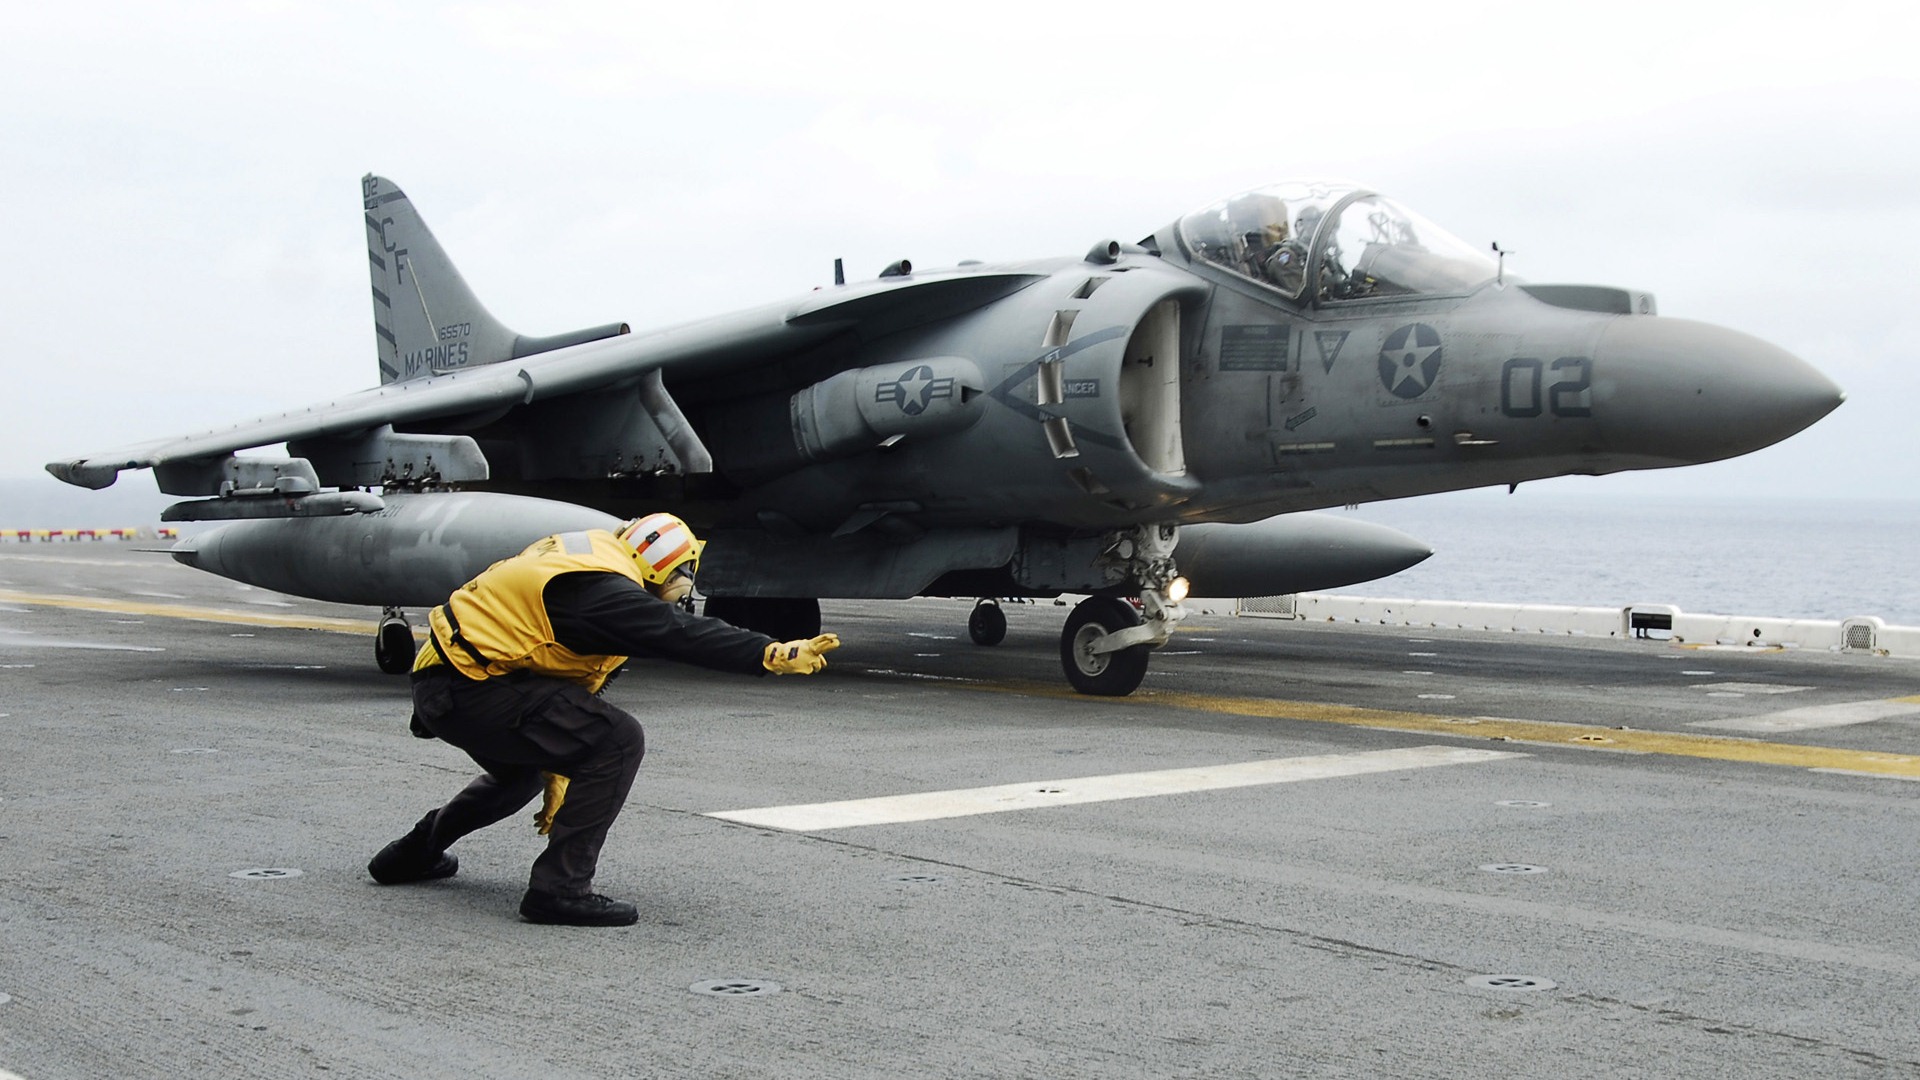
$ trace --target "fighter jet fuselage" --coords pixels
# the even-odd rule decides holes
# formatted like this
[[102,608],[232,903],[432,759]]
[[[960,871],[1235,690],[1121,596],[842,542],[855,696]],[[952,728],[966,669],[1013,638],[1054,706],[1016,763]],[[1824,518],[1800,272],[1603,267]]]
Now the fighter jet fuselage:
[[495,486],[542,494],[555,482],[588,480],[594,505],[655,499],[659,488],[621,482],[658,474],[709,500],[701,525],[749,529],[773,520],[811,533],[886,521],[929,528],[1038,521],[1071,529],[1105,529],[1152,522],[1249,522],[1284,513],[1551,477],[1692,464],[1747,453],[1801,429],[1839,400],[1830,384],[1787,352],[1733,331],[1655,315],[1650,295],[1609,287],[1528,285],[1485,267],[1485,279],[1455,293],[1374,295],[1319,304],[1288,297],[1188,253],[1175,228],[1142,245],[1111,245],[1112,257],[962,268],[872,284],[925,281],[975,307],[897,331],[833,337],[770,368],[729,364],[668,375],[667,386],[715,454],[711,483],[685,483],[671,461],[621,455],[616,432],[639,403],[605,398],[517,415],[498,434],[516,447],[522,473],[495,472]]
[[[839,596],[1129,594],[1141,597],[1146,625],[1107,604],[1069,624],[1061,646],[1070,679],[1092,692],[1127,692],[1138,674],[1100,680],[1170,634],[1187,576],[1207,594],[1253,595],[1348,583],[1404,568],[1426,551],[1390,529],[1295,512],[1557,476],[1692,464],[1746,453],[1797,432],[1839,404],[1838,388],[1791,354],[1738,332],[1657,315],[1651,296],[1622,288],[1533,284],[1375,192],[1331,184],[1286,184],[1205,207],[1133,245],[1101,240],[1084,257],[915,272],[904,260],[873,280],[646,335],[616,324],[543,339],[515,335],[481,307],[397,187],[371,176],[364,187],[381,387],[311,411],[48,466],[69,481],[103,487],[121,468],[154,466],[164,491],[211,497],[176,508],[179,518],[249,518],[199,540],[183,560],[267,586],[394,607],[446,589],[585,507],[617,519],[669,508],[712,538],[699,584],[727,617],[794,632],[818,623],[816,598]],[[296,552],[338,562],[342,550],[388,553],[315,579],[271,570]],[[291,456],[272,466],[227,455],[283,439]],[[451,488],[574,504],[548,515],[534,501],[471,502]]]

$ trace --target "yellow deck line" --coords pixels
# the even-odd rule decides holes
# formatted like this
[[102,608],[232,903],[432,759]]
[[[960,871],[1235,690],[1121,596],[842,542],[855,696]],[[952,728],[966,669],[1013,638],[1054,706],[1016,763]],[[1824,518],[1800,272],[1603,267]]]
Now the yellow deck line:
[[1230,715],[1335,724],[1384,730],[1598,750],[1620,751],[1920,778],[1920,756],[1769,742],[1725,736],[1619,729],[1596,725],[1483,717],[1456,717],[1320,703],[1213,695],[1144,688],[1125,698],[1090,699],[1067,688],[1027,683],[954,682],[949,685],[965,689],[1135,706],[1159,706]]
[[280,615],[258,612],[53,594],[24,593],[0,590],[0,603],[13,603],[106,613],[140,615],[196,621],[371,635],[378,631],[378,622],[316,615]]
[[[1320,703],[1214,695],[1144,688],[1125,698],[1089,698],[1060,685],[1022,682],[996,683],[956,680],[941,684],[961,689],[1113,705],[1166,707],[1229,715],[1336,724],[1382,730],[1600,750],[1622,751],[1915,778],[1920,778],[1920,756],[1770,742],[1726,736],[1619,729],[1596,725],[1483,717],[1456,717]],[[278,615],[231,610],[0,590],[0,602],[223,623],[366,634],[377,632],[377,622],[312,615]],[[1918,695],[1893,700],[1920,700]]]

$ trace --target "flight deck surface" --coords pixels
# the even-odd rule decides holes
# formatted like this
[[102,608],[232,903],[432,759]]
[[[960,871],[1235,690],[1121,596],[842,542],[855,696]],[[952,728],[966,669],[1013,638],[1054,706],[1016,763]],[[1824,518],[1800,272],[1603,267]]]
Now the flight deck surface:
[[638,903],[640,924],[616,931],[530,926],[514,914],[539,842],[526,814],[460,842],[461,872],[450,880],[383,889],[365,876],[365,860],[473,774],[458,750],[407,735],[407,682],[373,667],[373,612],[264,593],[111,544],[0,551],[0,1069],[33,1080],[105,1076],[1141,1076],[1920,1076],[1920,663],[1883,657],[1290,622],[1197,613],[1154,659],[1142,691],[1124,700],[1073,695],[1060,677],[1057,637],[1066,608],[1011,604],[1005,644],[973,646],[961,601],[826,602],[824,623],[847,642],[817,677],[750,678],[639,660],[607,693],[646,725],[649,756],[600,862],[599,890]]

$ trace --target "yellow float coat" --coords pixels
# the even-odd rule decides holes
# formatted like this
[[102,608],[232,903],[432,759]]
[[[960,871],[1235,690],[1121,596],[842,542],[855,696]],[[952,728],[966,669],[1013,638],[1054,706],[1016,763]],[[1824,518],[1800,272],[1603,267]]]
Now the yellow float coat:
[[617,573],[645,587],[637,554],[610,531],[592,530],[552,535],[535,542],[518,555],[496,563],[457,590],[446,603],[429,613],[430,630],[448,663],[468,678],[478,680],[526,671],[577,683],[596,692],[628,656],[579,655],[556,641],[543,598],[547,583],[563,573],[590,571]]

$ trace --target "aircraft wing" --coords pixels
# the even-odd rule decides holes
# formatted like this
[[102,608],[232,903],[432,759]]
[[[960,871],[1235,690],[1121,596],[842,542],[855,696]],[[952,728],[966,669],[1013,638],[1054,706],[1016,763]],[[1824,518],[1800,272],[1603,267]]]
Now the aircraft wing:
[[97,489],[111,485],[122,470],[157,467],[171,462],[212,459],[246,449],[303,439],[353,436],[386,426],[437,419],[504,414],[513,408],[630,382],[652,371],[694,370],[706,376],[765,363],[843,333],[873,336],[960,313],[1017,291],[1040,277],[1037,273],[1001,270],[884,279],[815,292],[799,302],[770,305],[646,334],[625,334],[521,358],[400,381],[226,427],[148,441],[102,453],[48,463],[47,470],[67,483]]

